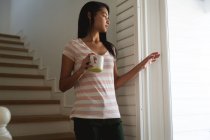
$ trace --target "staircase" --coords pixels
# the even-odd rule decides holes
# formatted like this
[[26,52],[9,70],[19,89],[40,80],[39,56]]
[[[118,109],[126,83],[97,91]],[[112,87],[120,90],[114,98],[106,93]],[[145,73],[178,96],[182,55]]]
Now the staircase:
[[10,122],[7,128],[10,132],[14,140],[75,140],[70,122],[69,116],[63,115],[61,113],[61,109],[60,100],[53,97],[53,87],[49,85],[44,74],[43,70],[39,69],[39,65],[35,63],[32,55],[27,48],[24,48],[24,42],[22,42],[20,37],[15,35],[0,34],[0,106],[4,106],[8,108],[11,112],[12,117]]

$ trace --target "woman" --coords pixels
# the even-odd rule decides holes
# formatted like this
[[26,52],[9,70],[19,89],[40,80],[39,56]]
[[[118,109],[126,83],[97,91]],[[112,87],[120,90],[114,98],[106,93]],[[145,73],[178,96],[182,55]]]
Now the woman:
[[[69,44],[64,49],[62,59],[62,64],[60,80],[60,91],[65,92],[74,86],[76,98],[71,114],[71,117],[74,121],[74,129],[77,140],[124,140],[120,115],[115,95],[115,89],[120,87],[136,75],[141,70],[145,68],[147,64],[155,61],[159,56],[158,52],[153,53],[148,56],[131,70],[120,77],[117,72],[116,59],[116,49],[106,38],[106,33],[110,23],[109,18],[109,8],[105,3],[91,1],[85,4],[82,8],[80,12],[78,26],[78,38],[71,40]],[[102,72],[96,73],[87,70],[91,67],[90,60],[90,55],[102,55],[104,58],[104,68]]]

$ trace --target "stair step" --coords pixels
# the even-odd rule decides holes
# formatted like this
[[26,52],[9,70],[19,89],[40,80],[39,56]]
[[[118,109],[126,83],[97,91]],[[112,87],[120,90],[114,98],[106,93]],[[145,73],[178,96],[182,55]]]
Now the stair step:
[[36,135],[43,134],[62,133],[65,132],[72,132],[73,130],[73,125],[68,116],[60,115],[56,115],[50,114],[52,115],[33,116],[35,115],[23,116],[13,116],[11,117],[11,121],[8,125],[7,128],[11,134],[11,135],[15,137],[16,136]]
[[21,136],[13,137],[13,140],[76,140],[74,134],[72,133],[57,133],[53,134],[47,134],[37,135],[25,136]]
[[11,47],[11,46],[0,45],[0,50],[5,50],[9,51],[7,50],[11,51],[15,51],[24,52],[28,52],[28,49],[24,48]]
[[50,90],[41,90],[37,92],[37,90],[0,90],[0,99],[3,100],[47,100],[52,99],[52,95],[50,94],[52,94]]
[[6,86],[15,86],[13,85],[18,86],[35,86],[33,85],[38,86],[47,86],[47,82],[43,79],[39,79],[25,78],[13,78],[9,77],[11,78],[4,77],[0,77],[0,81],[5,81],[1,83],[0,84],[1,86],[5,85]]
[[12,116],[9,124],[7,127],[12,136],[17,136],[32,135],[45,134],[60,133],[65,132],[69,132],[73,131],[73,129],[69,116],[52,114],[50,115],[35,115],[17,116]]
[[0,45],[0,53],[2,54],[11,55],[15,55],[28,56],[32,54],[29,54],[29,50],[25,48],[21,48],[17,46],[7,46],[3,45],[5,46]]
[[49,104],[60,104],[60,101],[58,100],[0,100],[0,105],[27,105],[42,104],[46,105]]
[[0,54],[0,58],[14,59],[18,59],[29,60],[33,60],[33,57],[29,56],[13,55],[9,54]]
[[60,100],[0,100],[0,105],[7,107],[10,111],[12,116],[17,115],[15,116],[26,115],[38,115],[42,114],[42,115],[59,114],[60,112]]
[[61,110],[60,109],[60,104],[37,104],[21,105],[17,105],[14,104],[10,105],[2,105],[8,108],[10,111],[12,116],[13,115],[26,115],[24,116],[29,115],[48,115],[59,114]]
[[11,48],[9,47],[14,48],[26,48],[27,49],[24,45],[20,45],[12,44],[4,44],[0,43],[1,48],[2,47],[4,47]]
[[16,51],[6,50],[0,50],[1,55],[2,54],[15,55],[27,56],[31,56],[34,54],[27,52]]
[[20,45],[24,45],[24,42],[17,40],[19,41],[14,40],[2,39],[0,37],[0,43],[3,44],[11,44]]
[[38,68],[38,65],[28,64],[22,64],[12,63],[8,63],[0,62],[0,66],[3,67],[13,67],[26,68]]
[[12,58],[1,58],[0,56],[0,63],[9,63],[22,64],[26,64],[31,65],[35,64],[33,60],[25,59],[20,59],[16,58],[18,59]]
[[21,36],[8,34],[0,33],[0,37],[10,38],[15,39],[20,39],[20,37]]
[[0,35],[0,40],[4,40],[17,41],[21,41],[21,39],[12,38],[2,37]]
[[19,123],[26,123],[41,122],[46,122],[61,121],[70,121],[70,120],[69,116],[57,114],[53,115],[32,115],[28,116],[30,115],[24,116],[12,116],[11,119],[10,124]]
[[40,75],[28,74],[19,74],[5,73],[0,73],[0,77],[13,78],[23,78],[36,79],[44,79],[44,75]]
[[0,85],[8,85],[13,86],[11,85],[22,86],[32,86],[30,85],[42,86],[46,85],[45,82],[44,77],[45,79],[44,75],[27,74],[21,74],[5,73],[0,73],[0,80],[5,82],[0,83],[2,84]]
[[19,74],[35,74],[33,75],[43,74],[43,70],[42,70],[35,68],[31,68],[17,67],[7,67],[5,66],[0,68],[0,73],[9,73],[14,74],[12,73]]
[[51,87],[49,86],[12,86],[4,85],[0,85],[0,90],[31,90],[35,91],[44,90],[51,90]]

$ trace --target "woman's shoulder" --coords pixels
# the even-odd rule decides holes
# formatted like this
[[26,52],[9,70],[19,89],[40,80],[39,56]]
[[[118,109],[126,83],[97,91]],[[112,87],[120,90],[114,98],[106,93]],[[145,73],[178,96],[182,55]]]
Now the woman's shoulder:
[[71,39],[68,43],[70,45],[77,46],[78,45],[82,45],[81,39],[79,38],[75,38]]
[[66,44],[64,48],[63,53],[72,58],[73,58],[72,55],[73,57],[75,53],[78,52],[81,45],[79,43],[79,39],[78,38],[74,38],[70,40],[66,43]]
[[71,41],[74,42],[79,42],[80,40],[80,38],[72,38]]

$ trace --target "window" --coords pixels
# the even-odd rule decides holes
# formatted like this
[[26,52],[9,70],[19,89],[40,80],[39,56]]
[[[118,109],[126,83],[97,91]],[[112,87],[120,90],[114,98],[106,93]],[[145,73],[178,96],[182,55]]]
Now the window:
[[210,0],[168,0],[168,12],[169,34],[170,61],[171,77],[172,106],[173,132],[173,140],[210,140],[210,72],[210,63],[208,62],[210,59]]

